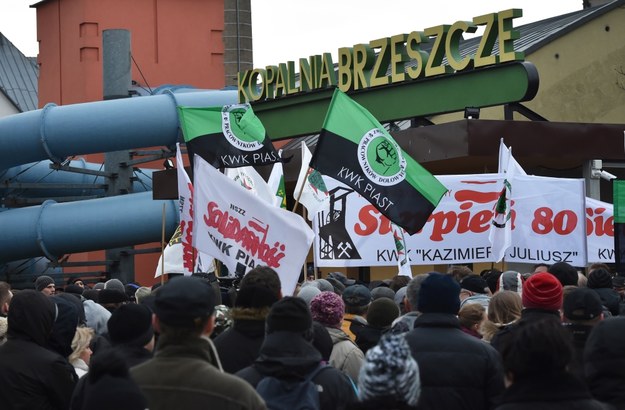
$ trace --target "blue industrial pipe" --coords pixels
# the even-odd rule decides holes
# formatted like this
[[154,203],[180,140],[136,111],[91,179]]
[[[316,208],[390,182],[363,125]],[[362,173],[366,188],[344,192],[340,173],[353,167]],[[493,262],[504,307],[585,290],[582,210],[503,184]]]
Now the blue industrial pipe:
[[170,93],[137,98],[129,98],[61,106],[49,104],[42,109],[9,116],[0,119],[0,171],[18,165],[48,159],[58,163],[70,156],[156,146],[172,146],[177,140],[179,124],[176,106],[218,106],[237,103],[237,90],[213,90],[181,93]]
[[122,247],[132,245],[161,241],[163,207],[165,203],[166,238],[170,238],[179,222],[179,215],[176,202],[171,200],[152,200],[152,192],[147,192],[66,203],[47,201],[40,206],[15,209],[0,213],[0,225],[3,233],[0,237],[0,263],[41,256],[54,260],[65,254]]
[[[13,194],[25,197],[50,197],[92,195],[104,195],[104,189],[89,188],[75,189],[63,188],[53,189],[45,188],[45,184],[107,184],[105,177],[91,175],[83,173],[54,170],[50,168],[51,161],[41,161],[39,162],[17,166],[0,173],[0,197],[9,194]],[[138,179],[133,182],[133,193],[152,191],[152,173],[156,170],[143,168],[134,174]],[[94,171],[103,171],[105,167],[101,164],[87,162],[80,158],[67,163],[70,167]],[[8,188],[6,183],[39,183],[43,185],[42,189],[24,189]]]

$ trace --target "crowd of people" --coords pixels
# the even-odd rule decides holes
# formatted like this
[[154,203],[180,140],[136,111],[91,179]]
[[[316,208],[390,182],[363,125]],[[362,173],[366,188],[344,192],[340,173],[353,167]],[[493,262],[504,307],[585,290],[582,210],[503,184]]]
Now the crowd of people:
[[36,278],[34,289],[16,290],[0,281],[0,408],[5,409],[117,409],[121,410],[202,409],[553,409],[625,409],[625,278],[611,273],[606,265],[592,265],[585,273],[563,262],[550,265],[537,265],[532,273],[491,270],[476,273],[463,266],[454,266],[444,273],[435,272],[362,283],[337,272],[299,284],[294,295],[284,295],[277,272],[261,265],[247,273],[235,288],[223,289],[217,281],[195,276],[174,277],[165,283],[147,287],[112,279],[89,286],[79,278],[73,278],[62,288],[49,275]]

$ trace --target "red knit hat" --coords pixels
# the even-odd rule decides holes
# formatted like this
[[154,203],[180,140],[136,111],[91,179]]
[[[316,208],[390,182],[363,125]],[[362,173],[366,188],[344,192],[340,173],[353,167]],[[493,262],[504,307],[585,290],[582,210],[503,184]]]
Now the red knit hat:
[[563,293],[563,287],[555,276],[547,272],[541,272],[531,276],[523,285],[522,300],[523,307],[528,308],[534,308],[548,310],[558,310],[562,307]]

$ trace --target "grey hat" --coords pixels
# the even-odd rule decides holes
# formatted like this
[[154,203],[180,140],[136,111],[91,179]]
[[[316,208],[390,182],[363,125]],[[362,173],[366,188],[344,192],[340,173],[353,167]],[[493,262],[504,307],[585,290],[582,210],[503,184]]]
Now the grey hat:
[[310,303],[313,298],[317,295],[321,293],[321,290],[314,286],[304,286],[306,287],[302,287],[300,291],[298,292],[297,297],[298,297],[304,300],[309,307]]
[[340,272],[332,272],[328,274],[328,278],[331,278],[336,280],[343,284],[346,287],[355,284],[356,282],[355,280],[347,278],[347,276]]
[[37,278],[35,282],[35,288],[37,291],[41,291],[48,286],[55,283],[54,280],[50,276],[42,275]]
[[394,301],[395,296],[395,292],[391,289],[388,287],[384,286],[380,286],[373,289],[372,288],[371,294],[372,300],[375,300],[383,297],[388,298]]
[[113,278],[104,283],[104,289],[110,289],[119,291],[125,294],[126,290],[124,284],[118,279]]
[[328,281],[324,279],[318,279],[314,281],[317,282],[319,286],[319,288],[322,292],[325,291],[329,291],[333,292],[334,290],[334,286]]

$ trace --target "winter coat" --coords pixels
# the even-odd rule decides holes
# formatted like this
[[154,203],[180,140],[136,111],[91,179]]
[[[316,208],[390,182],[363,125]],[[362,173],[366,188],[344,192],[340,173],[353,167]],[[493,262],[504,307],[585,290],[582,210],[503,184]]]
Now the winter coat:
[[575,376],[580,380],[584,380],[583,361],[583,354],[587,340],[591,332],[594,327],[589,325],[576,324],[570,323],[563,323],[563,325],[571,334],[573,339],[574,353],[573,359],[568,367],[569,372]]
[[504,390],[504,374],[499,355],[489,344],[468,335],[460,330],[460,323],[455,315],[438,313],[423,313],[415,322],[415,328],[406,334],[406,339],[411,350],[412,355],[419,365],[422,392],[417,409],[452,409],[456,410],[469,409],[486,409],[493,408],[497,398]]
[[341,329],[349,336],[352,341],[356,342],[358,335],[363,328],[367,325],[367,321],[361,316],[353,314],[347,313],[344,316],[342,326],[341,324]]
[[71,363],[74,368],[75,371],[78,378],[80,378],[88,373],[89,368],[87,364],[83,359],[77,358]]
[[171,340],[163,333],[159,340],[154,358],[129,370],[131,375],[142,391],[148,401],[150,410],[168,410],[172,409],[187,410],[205,409],[209,407],[213,410],[266,409],[263,401],[250,385],[241,379],[220,371],[216,366],[218,362],[211,342],[208,338],[200,337],[184,340]]
[[400,333],[404,333],[408,332],[414,328],[414,323],[417,317],[420,316],[420,312],[411,311],[395,319],[391,326],[391,333],[395,334]]
[[332,353],[331,354],[329,364],[343,372],[352,379],[353,382],[356,383],[359,375],[360,369],[364,361],[364,354],[358,347],[342,330],[336,328],[326,327],[332,339],[333,345]]
[[233,374],[242,369],[252,364],[259,354],[260,349],[265,337],[265,321],[263,317],[261,320],[241,319],[235,319],[233,326],[214,339],[214,343],[220,358],[224,371]]
[[359,332],[356,338],[356,343],[363,353],[364,355],[371,348],[377,345],[379,341],[383,334],[390,330],[390,327],[382,328],[377,327],[370,325],[365,325]]
[[[263,377],[272,376],[279,379],[296,380],[302,380],[319,366],[322,361],[321,354],[307,341],[300,334],[280,331],[267,335],[261,349],[259,358],[252,365],[241,370],[235,374],[247,381],[255,388]],[[330,365],[316,374],[312,382],[319,386],[320,408],[324,410],[344,409],[350,403],[356,400],[355,392],[349,379],[341,372]]]
[[514,383],[505,391],[496,410],[524,410],[528,409],[537,410],[603,410],[614,409],[610,406],[595,400],[582,382],[572,375],[566,373],[549,377],[531,378]]
[[599,296],[603,305],[608,309],[612,316],[618,316],[620,312],[620,296],[616,290],[609,288],[596,288],[591,290],[596,292]]
[[66,359],[57,353],[43,347],[47,342],[53,327],[55,312],[54,303],[47,296],[44,300],[36,291],[28,291],[28,296],[13,299],[9,316],[10,324],[8,332],[8,341],[0,347],[0,406],[3,410],[24,409],[67,409],[76,381],[76,375],[73,368]]

